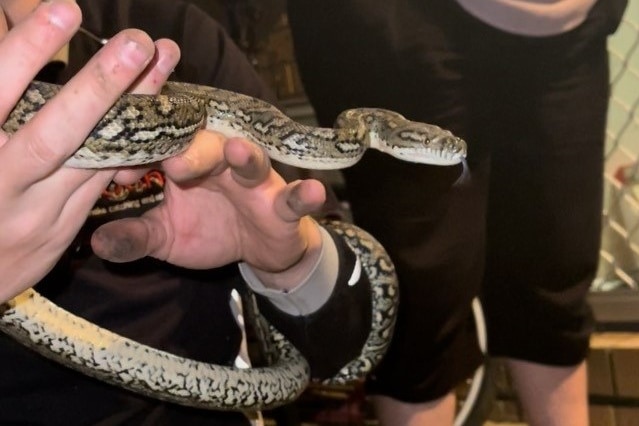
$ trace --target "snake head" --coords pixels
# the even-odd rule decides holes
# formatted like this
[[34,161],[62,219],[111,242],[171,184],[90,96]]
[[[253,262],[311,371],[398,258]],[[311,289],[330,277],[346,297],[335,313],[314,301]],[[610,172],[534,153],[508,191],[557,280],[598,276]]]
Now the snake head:
[[467,146],[464,140],[437,126],[418,122],[407,122],[409,123],[392,129],[386,137],[380,139],[378,149],[400,160],[416,163],[445,166],[459,164],[465,160],[467,153]]
[[380,108],[355,108],[343,112],[337,117],[336,128],[346,130],[350,129],[355,139],[362,139],[365,146],[381,151],[403,161],[434,165],[453,165],[461,163],[465,160],[467,150],[466,143],[460,138],[455,136],[450,132],[435,125],[408,120],[402,115],[396,112]]

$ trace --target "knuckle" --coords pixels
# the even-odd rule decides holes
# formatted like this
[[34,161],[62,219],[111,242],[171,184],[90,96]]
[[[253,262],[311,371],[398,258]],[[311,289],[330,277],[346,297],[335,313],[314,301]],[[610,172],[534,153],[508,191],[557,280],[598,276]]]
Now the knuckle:
[[56,151],[55,147],[48,143],[47,139],[41,132],[33,132],[25,142],[26,154],[38,163],[44,165],[49,165],[55,162],[59,162],[61,154]]

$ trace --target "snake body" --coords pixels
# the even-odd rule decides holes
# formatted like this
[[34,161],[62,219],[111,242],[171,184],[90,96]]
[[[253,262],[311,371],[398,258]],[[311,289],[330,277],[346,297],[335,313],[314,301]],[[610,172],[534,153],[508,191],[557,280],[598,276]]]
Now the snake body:
[[[124,95],[97,125],[80,148],[66,163],[69,167],[90,168],[114,167],[154,163],[184,150],[197,130],[204,127],[232,136],[242,136],[262,146],[273,159],[295,166],[316,169],[337,169],[355,164],[368,148],[377,149],[406,161],[439,165],[453,165],[465,160],[465,142],[439,127],[410,121],[393,112],[377,109],[353,109],[340,114],[335,129],[308,127],[292,121],[268,103],[239,94],[207,87],[170,82],[159,96]],[[268,336],[279,357],[272,366],[247,370],[197,362],[154,349],[117,335],[63,310],[30,288],[7,303],[0,304],[0,330],[45,356],[86,374],[145,395],[180,404],[210,409],[249,411],[273,407],[293,401],[309,383],[309,366],[300,353],[270,324]],[[323,224],[341,235],[356,254],[371,284],[372,304],[371,330],[359,356],[343,367],[328,383],[342,383],[363,377],[380,361],[388,346],[394,325],[398,301],[397,281],[393,265],[383,248],[374,238],[354,225],[338,222],[327,222]],[[33,81],[2,127],[9,133],[17,131],[50,99],[60,90],[58,86]]]
[[[215,88],[183,83],[170,82],[165,85],[160,96],[125,94],[95,127],[84,143],[66,163],[69,167],[84,168],[100,168],[139,165],[156,162],[176,154],[185,149],[196,131],[203,127],[218,131],[230,137],[241,136],[263,147],[272,159],[297,167],[320,170],[350,167],[358,162],[368,148],[377,149],[403,161],[439,165],[454,165],[463,161],[466,154],[466,142],[438,126],[410,121],[396,112],[375,108],[358,108],[345,111],[336,119],[336,128],[322,128],[306,126],[293,121],[275,107],[263,101],[244,95]],[[7,133],[14,133],[21,127],[50,99],[58,93],[60,86],[33,81],[2,127]]]

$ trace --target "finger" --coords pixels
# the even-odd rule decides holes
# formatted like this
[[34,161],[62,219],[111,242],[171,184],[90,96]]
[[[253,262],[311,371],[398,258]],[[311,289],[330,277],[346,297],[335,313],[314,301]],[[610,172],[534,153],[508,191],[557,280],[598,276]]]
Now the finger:
[[91,240],[91,244],[94,251],[98,256],[106,260],[119,263],[133,261],[147,256],[153,252],[154,248],[163,246],[166,240],[166,236],[164,228],[160,226],[154,226],[160,222],[150,220],[143,218],[131,218],[110,222],[98,228],[93,234]]
[[264,182],[269,175],[271,170],[270,159],[262,149],[256,145],[244,139],[238,138],[230,138],[226,143],[224,151],[226,160],[232,169],[234,178],[239,184],[245,187],[250,188],[257,186]]
[[[81,21],[81,11],[74,1],[64,0],[56,0],[51,2],[44,2],[37,7],[35,11],[11,31],[5,34],[0,45],[0,56],[3,61],[3,65],[0,69],[0,81],[5,82],[2,89],[3,93],[0,104],[0,121],[4,121],[29,83],[37,73],[49,60],[72,36],[79,26]],[[2,29],[6,32],[6,20],[2,19],[3,25]]]
[[109,170],[104,170],[95,173],[84,181],[83,184],[73,191],[68,198],[64,198],[59,201],[61,213],[59,222],[69,224],[77,224],[77,229],[81,228],[83,222],[77,218],[86,218],[96,202],[96,198],[107,186],[113,178],[113,172]]
[[147,167],[141,167],[139,168],[125,169],[117,172],[113,179],[117,184],[122,185],[127,185],[132,184],[138,181],[144,177],[146,173],[150,172],[152,170]]
[[150,64],[144,72],[131,87],[130,91],[136,93],[153,94],[158,93],[172,72],[179,61],[180,57],[180,50],[178,45],[170,39],[161,39],[155,42],[156,50],[155,54]]
[[22,183],[25,188],[59,168],[68,157],[74,152],[97,122],[109,108],[144,69],[154,55],[155,47],[151,39],[143,32],[136,30],[126,30],[113,38],[82,70],[17,133],[2,147],[5,155],[0,158],[0,166],[9,176],[22,176]]
[[224,155],[224,146],[227,139],[221,134],[205,130],[202,130],[196,134],[195,138],[186,151],[175,157],[165,160],[162,164],[163,169],[168,177],[177,182],[184,182],[207,176],[219,174],[227,168],[227,164]]
[[309,179],[305,180],[299,180],[288,184],[286,187],[278,196],[275,203],[275,210],[279,217],[288,222],[292,222],[300,219],[301,217],[315,213],[320,210],[326,199],[326,192],[322,183],[314,179]]

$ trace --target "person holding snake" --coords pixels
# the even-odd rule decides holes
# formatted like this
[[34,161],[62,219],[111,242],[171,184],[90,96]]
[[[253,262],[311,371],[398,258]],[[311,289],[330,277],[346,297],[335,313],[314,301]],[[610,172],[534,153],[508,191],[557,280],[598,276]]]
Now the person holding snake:
[[601,230],[604,148],[609,90],[608,38],[620,23],[627,0],[294,0],[286,3],[302,81],[321,125],[331,122],[344,108],[363,104],[392,109],[408,117],[446,127],[468,142],[467,175],[457,182],[457,171],[387,161],[375,152],[344,172],[346,191],[355,222],[376,235],[395,262],[402,296],[395,335],[384,360],[367,381],[368,394],[375,404],[382,426],[453,425],[456,405],[454,390],[484,361],[476,337],[471,300],[480,296],[487,328],[487,355],[504,359],[525,414],[525,422],[533,426],[581,426],[589,423],[586,360],[594,322],[587,296],[598,267]]
[[[318,323],[327,320],[317,309],[330,307],[341,320],[339,328],[351,330],[340,354],[317,368],[321,376],[343,363],[360,347],[368,326],[347,312],[364,312],[370,304],[370,295],[355,290],[366,286],[364,275],[356,286],[345,285],[356,263],[343,242],[328,233],[309,217],[324,201],[324,188],[316,181],[298,181],[287,185],[272,169],[263,151],[241,139],[228,139],[210,132],[200,132],[187,152],[162,164],[163,178],[147,179],[146,199],[163,183],[165,202],[138,220],[111,224],[93,235],[92,248],[74,238],[102,192],[113,207],[116,190],[103,191],[113,178],[134,194],[139,170],[83,170],[61,167],[64,159],[72,153],[116,98],[127,89],[150,93],[157,91],[175,67],[175,76],[212,83],[264,97],[266,93],[248,66],[217,26],[200,12],[176,2],[80,2],[80,8],[70,1],[1,1],[5,34],[1,42],[4,78],[3,113],[5,118],[37,71],[66,44],[69,52],[62,70],[53,62],[54,82],[68,82],[61,92],[24,127],[9,137],[3,134],[0,150],[3,177],[0,186],[0,269],[3,275],[0,297],[4,302],[32,285],[61,306],[130,337],[169,351],[224,364],[234,360],[240,334],[230,313],[228,293],[238,280],[237,267],[213,268],[243,259],[262,285],[277,293],[283,310],[287,310],[284,290],[296,288],[333,250],[338,263],[324,265],[332,279],[325,283],[310,283],[313,295],[309,300],[301,288],[289,298],[307,303],[291,321],[303,321],[313,330],[318,324],[306,314],[315,313]],[[4,337],[0,347],[0,423],[44,424],[246,424],[242,414],[189,409],[160,402],[116,389],[41,359]],[[210,45],[186,54],[180,66],[178,46],[162,37],[171,36],[183,43],[179,29],[163,28],[165,16],[182,16],[190,25],[202,25],[201,31],[214,30]],[[84,9],[84,24],[111,38],[104,48],[76,33]],[[347,306],[330,302],[332,290],[341,287],[354,290]],[[118,262],[146,256],[154,257],[128,266],[101,261],[91,251]],[[224,46],[217,57],[196,66],[196,61],[210,54],[216,40]],[[156,11],[155,27],[144,20],[140,9]],[[147,28],[156,42],[140,31],[118,29],[134,25]],[[201,270],[190,271],[170,266],[160,260]],[[110,19],[117,10],[132,19]],[[207,232],[193,233],[195,221]],[[188,31],[184,38],[201,36]],[[214,319],[228,315],[228,321]]]
[[[68,162],[83,142],[104,126],[96,124],[123,92],[157,93],[169,77],[244,93],[257,98],[272,99],[244,57],[213,20],[195,7],[179,1],[135,0],[0,0],[4,95],[0,104],[4,121],[0,142],[0,272],[0,329],[8,334],[0,338],[0,423],[61,425],[184,424],[246,425],[254,411],[269,405],[276,388],[266,387],[256,398],[250,373],[210,366],[239,364],[238,350],[244,341],[232,292],[247,281],[263,314],[293,342],[303,387],[308,374],[317,379],[367,372],[382,356],[392,329],[396,299],[393,268],[382,247],[360,229],[316,221],[309,215],[319,212],[327,195],[318,180],[286,180],[273,168],[265,150],[246,140],[201,129],[187,150],[160,163],[160,171],[141,167],[95,169],[101,165]],[[15,342],[9,335],[63,363],[134,390],[123,390],[53,363]],[[434,131],[445,139],[459,162],[463,156],[463,142],[438,128]],[[129,117],[136,107],[120,104],[116,109],[129,127],[146,121]],[[32,79],[65,85],[46,92],[54,86],[30,85]],[[89,323],[117,332],[111,347],[104,343],[113,336]],[[412,125],[404,137],[419,138],[419,129]],[[135,134],[165,133],[156,126]],[[195,365],[196,372],[179,370],[180,365]],[[156,111],[170,108],[162,97]],[[78,316],[70,319],[62,308]],[[419,143],[430,147],[430,137]],[[275,403],[287,403],[290,394]],[[157,397],[155,386],[164,386]]]

